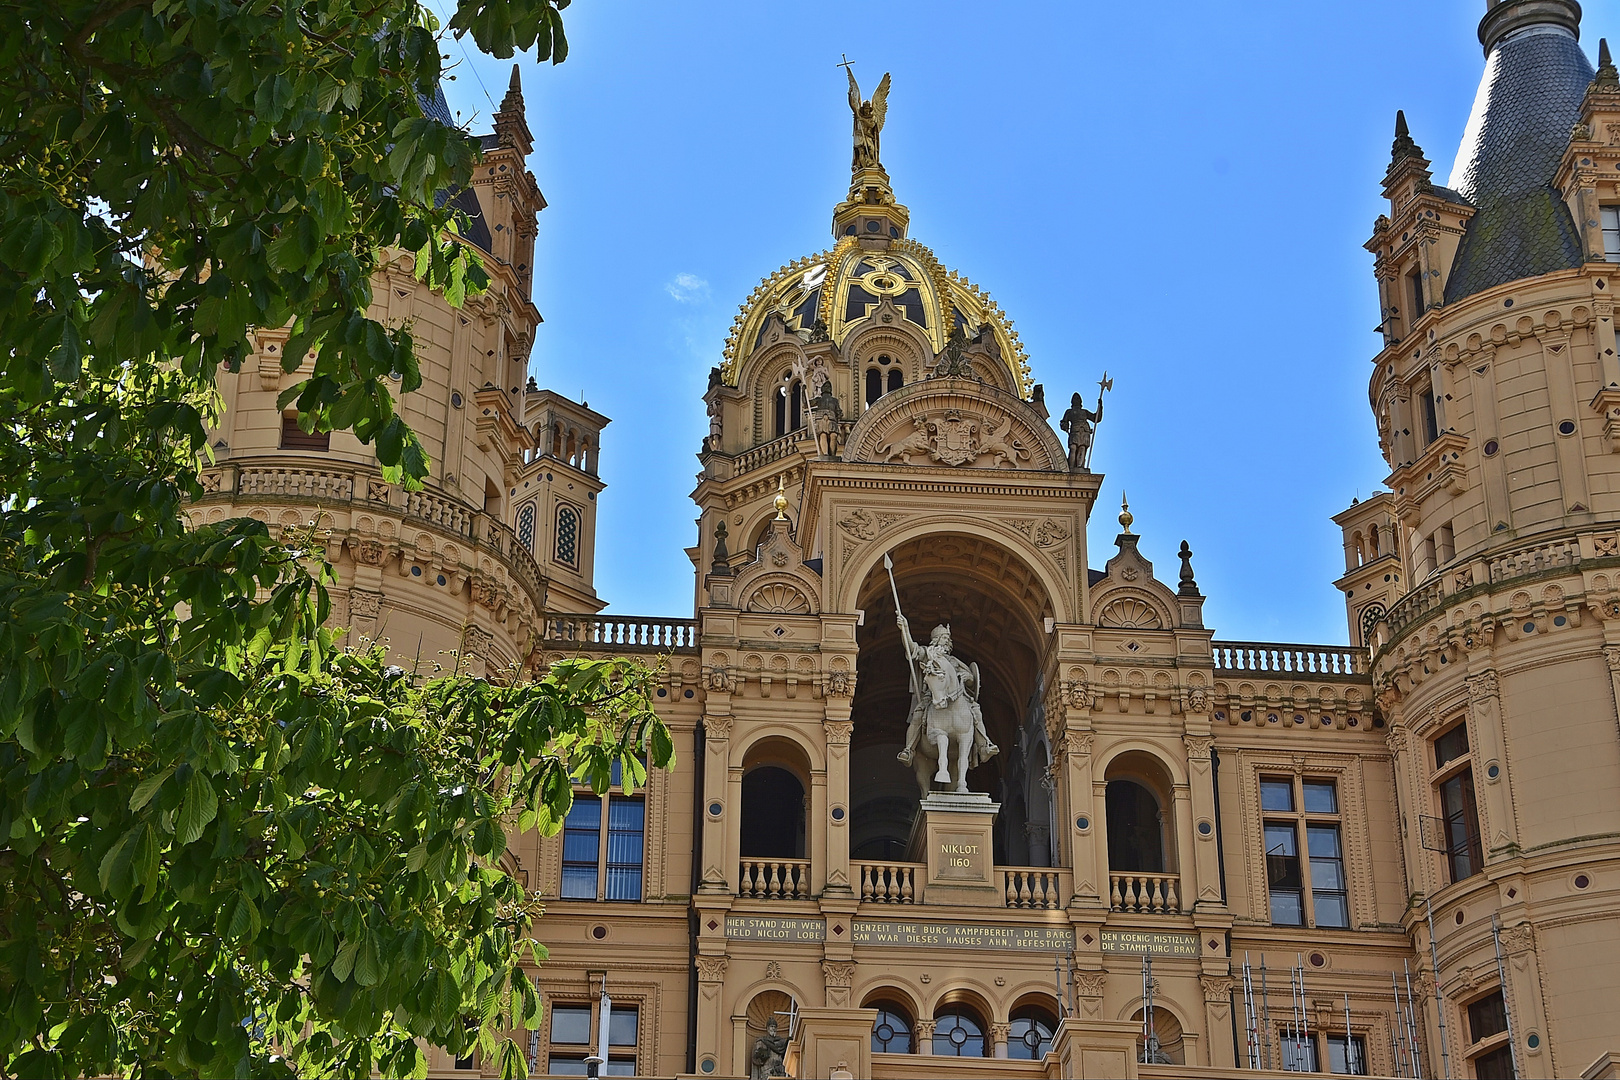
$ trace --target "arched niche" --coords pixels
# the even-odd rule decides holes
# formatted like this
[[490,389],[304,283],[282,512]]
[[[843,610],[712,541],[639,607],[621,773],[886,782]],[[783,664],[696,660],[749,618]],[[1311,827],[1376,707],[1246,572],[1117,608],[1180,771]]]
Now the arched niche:
[[1169,771],[1158,757],[1143,750],[1130,750],[1113,757],[1105,767],[1105,813],[1109,873],[1170,874],[1176,873],[1173,780]]
[[[1139,1005],[1129,1017],[1140,1026],[1137,1044],[1138,1060],[1144,1063],[1186,1065],[1186,1052],[1183,1026],[1172,1010],[1156,1000],[1151,1027],[1144,1022],[1145,1009]],[[1150,1035],[1154,1038],[1153,1060],[1149,1062],[1148,1042]]]
[[[1054,612],[1044,579],[1014,551],[985,535],[945,532],[924,534],[898,543],[892,550],[895,582],[914,642],[926,642],[936,624],[951,625],[955,656],[980,668],[980,700],[987,732],[1001,752],[968,773],[969,790],[987,792],[1003,805],[996,824],[995,862],[1009,866],[1011,850],[1027,850],[1023,793],[1012,789],[1027,775],[1022,747],[1033,743],[1021,731],[1032,719],[1030,701],[1037,700],[1046,640],[1043,623]],[[894,592],[880,558],[866,573],[852,604],[867,614],[857,633],[858,675],[851,716],[855,726],[850,752],[851,858],[877,860],[902,858],[921,794],[916,773],[895,758],[903,747],[911,699],[909,674],[896,620]]]

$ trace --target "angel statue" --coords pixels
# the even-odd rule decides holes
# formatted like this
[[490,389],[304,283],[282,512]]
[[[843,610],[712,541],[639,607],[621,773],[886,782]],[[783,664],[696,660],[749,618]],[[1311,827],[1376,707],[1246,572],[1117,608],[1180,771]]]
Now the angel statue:
[[852,169],[858,171],[864,168],[881,168],[879,152],[879,136],[885,120],[890,78],[888,72],[883,76],[871,100],[863,102],[859,88],[851,70],[845,67],[849,85],[849,101],[854,117],[853,137],[854,149]]

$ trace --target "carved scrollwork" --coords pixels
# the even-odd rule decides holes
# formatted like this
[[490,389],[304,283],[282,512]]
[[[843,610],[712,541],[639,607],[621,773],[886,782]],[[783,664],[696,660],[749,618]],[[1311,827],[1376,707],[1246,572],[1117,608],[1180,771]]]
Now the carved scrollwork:
[[871,512],[863,508],[853,508],[838,519],[838,526],[851,536],[859,540],[874,540],[878,533],[877,520]]
[[1229,1004],[1236,981],[1230,978],[1211,976],[1201,976],[1200,981],[1203,992],[1204,999],[1207,1004]]
[[853,727],[852,721],[824,721],[823,726],[827,741],[830,746],[848,746],[851,740]]
[[1077,994],[1081,997],[1101,998],[1106,991],[1107,977],[1105,972],[1076,972],[1074,976],[1074,983]]

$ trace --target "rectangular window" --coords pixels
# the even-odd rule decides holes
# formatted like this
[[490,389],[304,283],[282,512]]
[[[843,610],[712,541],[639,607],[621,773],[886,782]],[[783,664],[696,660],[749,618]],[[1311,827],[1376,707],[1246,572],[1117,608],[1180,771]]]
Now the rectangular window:
[[1271,918],[1275,925],[1348,927],[1350,923],[1343,843],[1338,817],[1340,809],[1336,782],[1331,779],[1260,777],[1261,805],[1266,818],[1263,824]]
[[1471,769],[1465,768],[1445,781],[1440,788],[1448,856],[1452,883],[1460,881],[1481,871],[1483,862],[1482,846]]
[[[600,1006],[583,1004],[558,1004],[551,1007],[551,1048],[547,1071],[550,1075],[588,1076],[587,1058],[593,1055],[599,1041]],[[608,1059],[600,1073],[605,1076],[634,1076],[637,1072],[636,1048],[639,1034],[639,1006],[615,1004],[611,1008],[608,1030]]]
[[1512,1049],[1506,1040],[1508,1020],[1505,1002],[1501,989],[1497,989],[1467,1005],[1468,1037],[1470,1041],[1469,1063],[1473,1076],[1478,1080],[1510,1080],[1514,1076]]
[[1298,854],[1296,826],[1292,823],[1268,823],[1265,827],[1266,856],[1272,923],[1284,925],[1303,925],[1303,895],[1301,866]]
[[1420,269],[1415,269],[1407,275],[1408,288],[1411,307],[1410,325],[1414,325],[1423,315],[1425,308],[1425,304],[1423,295],[1422,274]]
[[1316,926],[1349,927],[1349,917],[1343,860],[1339,828],[1335,825],[1307,824],[1308,849],[1311,871],[1311,888]]
[[330,431],[318,431],[312,434],[304,432],[299,426],[297,415],[283,415],[279,448],[290,450],[329,451],[331,435]]
[[1602,233],[1605,260],[1613,262],[1620,262],[1620,206],[1602,206],[1601,211]]
[[589,793],[578,793],[564,827],[561,897],[567,899],[638,901],[642,899],[645,834],[645,806],[642,798],[613,795],[598,797]]
[[1454,760],[1467,754],[1469,750],[1468,736],[1466,722],[1454,727],[1434,740],[1435,768],[1442,768]]
[[1438,423],[1438,408],[1434,393],[1431,387],[1423,387],[1419,394],[1420,402],[1422,430],[1424,437],[1423,445],[1427,446],[1437,440],[1439,432]]
[[1345,1035],[1329,1034],[1325,1036],[1328,1054],[1329,1072],[1338,1075],[1367,1076],[1368,1072],[1364,1037],[1357,1035]]

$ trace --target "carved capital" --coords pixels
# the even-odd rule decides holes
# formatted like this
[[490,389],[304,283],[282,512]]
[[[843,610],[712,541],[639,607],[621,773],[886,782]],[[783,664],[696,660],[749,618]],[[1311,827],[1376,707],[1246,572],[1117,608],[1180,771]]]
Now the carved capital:
[[1534,934],[1531,924],[1523,923],[1512,927],[1505,928],[1500,931],[1501,944],[1505,953],[1512,955],[1534,951]]
[[856,968],[855,961],[839,961],[823,960],[821,964],[826,985],[829,989],[834,987],[847,989],[851,986]]
[[1620,646],[1609,645],[1603,647],[1604,658],[1612,675],[1620,675]]
[[1495,700],[1499,692],[1497,676],[1494,671],[1487,671],[1467,678],[1466,682],[1469,698],[1472,703],[1479,704]]
[[1182,738],[1190,759],[1208,760],[1214,741],[1213,737],[1187,735]]
[[494,641],[493,634],[478,627],[468,626],[464,633],[464,651],[469,655],[486,656]]
[[698,956],[696,962],[700,982],[707,983],[718,983],[723,981],[729,962],[727,957],[712,957]]
[[380,604],[383,598],[381,593],[351,587],[349,591],[349,603],[351,616],[357,617],[376,618],[380,613]]
[[1011,1023],[993,1022],[989,1025],[992,1045],[999,1045],[1007,1043],[1010,1037]]
[[1084,998],[1099,998],[1103,996],[1106,988],[1107,978],[1106,973],[1100,972],[1076,972],[1073,977],[1077,995]]
[[1062,748],[1064,753],[1071,756],[1082,756],[1091,754],[1093,742],[1093,735],[1089,732],[1066,732],[1063,738]]
[[1205,1002],[1209,1004],[1229,1004],[1235,984],[1234,979],[1214,976],[1201,976],[1200,980]]
[[725,740],[729,738],[734,720],[730,717],[718,716],[705,716],[703,720],[706,737],[711,740]]
[[1392,753],[1402,753],[1407,747],[1407,734],[1404,726],[1398,725],[1391,727],[1385,737],[1386,744]]
[[853,725],[852,721],[824,721],[823,726],[828,746],[848,746],[851,740]]

